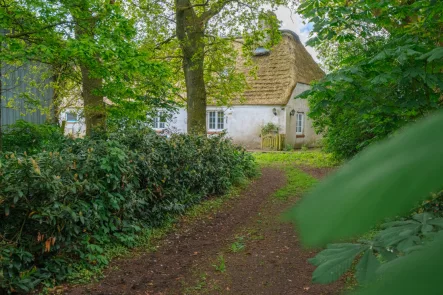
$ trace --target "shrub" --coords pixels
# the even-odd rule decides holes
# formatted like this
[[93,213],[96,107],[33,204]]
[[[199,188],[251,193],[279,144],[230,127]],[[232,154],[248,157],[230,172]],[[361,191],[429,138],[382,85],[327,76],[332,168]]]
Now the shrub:
[[268,123],[262,127],[261,132],[261,134],[267,135],[266,134],[274,133],[278,132],[279,128],[276,124],[270,122]]
[[15,124],[9,125],[4,127],[2,138],[2,147],[3,151],[18,152],[22,152],[27,151],[28,154],[32,154],[44,149],[53,150],[57,150],[65,139],[61,130],[58,126],[50,124],[42,124],[40,125],[27,122],[23,120],[19,120]]
[[418,209],[418,212],[429,212],[440,217],[443,217],[443,191],[440,191],[439,193],[433,194],[431,199],[424,202],[423,202],[422,206]]
[[290,144],[286,144],[284,148],[285,151],[293,151],[294,150],[294,146]]
[[[442,286],[441,281],[443,258],[441,251],[443,243],[443,219],[435,207],[440,201],[441,193],[432,195],[432,199],[429,203],[429,192],[441,191],[441,176],[443,161],[443,135],[439,132],[443,123],[443,113],[440,112],[406,128],[391,138],[369,148],[347,163],[336,173],[316,186],[287,216],[297,222],[298,230],[301,239],[308,246],[322,246],[335,240],[339,244],[330,244],[314,258],[310,260],[317,268],[312,276],[315,282],[328,283],[336,280],[351,268],[355,268],[355,275],[358,283],[363,287],[358,294],[417,294],[423,290],[422,294],[438,294]],[[424,201],[425,205],[418,209],[418,213],[408,216],[411,209]],[[346,239],[354,241],[357,236],[362,234],[366,235],[355,243],[345,243]],[[417,271],[425,269],[430,271],[423,272]],[[406,214],[406,218],[397,218]]]
[[65,142],[59,152],[42,151],[33,155],[8,152],[0,155],[0,234],[2,238],[0,245],[0,288],[11,291],[28,292],[43,281],[51,283],[64,280],[72,271],[71,262],[80,260],[90,265],[104,265],[108,262],[102,251],[105,246],[112,243],[134,246],[136,236],[142,229],[154,227],[182,212],[208,195],[221,195],[242,178],[253,176],[255,172],[255,164],[252,157],[226,139],[218,137],[211,138],[183,135],[174,135],[169,139],[161,137],[150,131],[143,129],[110,135],[107,139],[78,139]]

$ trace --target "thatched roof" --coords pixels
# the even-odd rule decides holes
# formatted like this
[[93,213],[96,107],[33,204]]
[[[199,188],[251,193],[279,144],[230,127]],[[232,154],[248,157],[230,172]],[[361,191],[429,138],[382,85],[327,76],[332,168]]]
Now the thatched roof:
[[[324,73],[313,59],[301,42],[297,34],[288,30],[282,30],[282,41],[272,49],[269,55],[253,56],[253,63],[258,67],[256,78],[246,74],[248,87],[244,94],[245,101],[232,102],[235,105],[286,105],[291,97],[297,83],[311,84],[311,82],[322,78]],[[243,62],[240,57],[237,66],[240,72],[248,73],[250,69],[245,67]]]

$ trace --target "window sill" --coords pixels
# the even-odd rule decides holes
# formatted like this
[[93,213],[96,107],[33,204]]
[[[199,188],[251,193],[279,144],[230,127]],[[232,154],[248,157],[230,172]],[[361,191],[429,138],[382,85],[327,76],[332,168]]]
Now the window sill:
[[305,135],[303,134],[300,134],[296,135],[296,138],[305,138]]
[[207,131],[207,134],[210,135],[222,134],[223,132],[223,130],[210,130],[212,131]]

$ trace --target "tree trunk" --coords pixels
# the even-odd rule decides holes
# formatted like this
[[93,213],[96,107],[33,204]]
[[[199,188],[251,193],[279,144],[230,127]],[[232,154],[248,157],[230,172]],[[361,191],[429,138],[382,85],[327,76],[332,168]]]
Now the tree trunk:
[[102,88],[102,78],[92,78],[90,75],[90,71],[87,66],[81,64],[82,82],[82,95],[84,106],[84,115],[86,127],[86,135],[90,136],[94,131],[101,131],[105,130],[106,116],[105,103],[104,105],[103,96],[99,95],[95,92]]
[[[86,129],[86,135],[89,136],[95,131],[102,131],[106,129],[106,111],[103,97],[98,93],[103,85],[102,78],[91,75],[91,69],[92,65],[81,61],[80,64],[80,68],[82,75],[82,95],[84,107],[83,116],[84,114]],[[94,37],[95,19],[91,14],[90,18],[83,20],[76,19],[75,36],[77,40],[81,40],[83,37],[93,39]],[[84,12],[88,12],[88,8],[85,6],[81,6]],[[99,60],[94,61],[99,64]]]
[[59,94],[59,90],[58,92],[59,87],[63,87],[65,85],[60,85],[60,75],[61,75],[59,71],[60,69],[55,66],[51,69],[53,69],[54,74],[52,77],[52,82],[58,84],[58,87],[53,87],[53,92],[51,104],[51,110],[50,115],[49,122],[55,125],[60,125],[60,103],[61,105],[60,99],[62,99]]
[[[0,60],[0,152],[2,152],[3,144],[3,139],[2,122],[2,113],[3,109],[2,102],[2,89],[3,91],[2,85],[3,87],[2,80],[3,77],[2,72],[2,63]],[[2,44],[0,42],[0,54],[1,52],[1,48]]]
[[176,32],[183,54],[183,69],[185,77],[187,96],[187,113],[188,117],[187,124],[187,131],[191,134],[206,134],[206,101],[207,97],[204,76],[204,59],[205,55],[204,30],[204,24],[196,15],[189,0],[176,0]]
[[204,78],[203,61],[199,59],[193,60],[194,55],[187,56],[185,55],[183,63],[183,68],[185,76],[187,95],[187,116],[188,114],[187,129],[188,133],[193,134],[206,134],[206,91]]

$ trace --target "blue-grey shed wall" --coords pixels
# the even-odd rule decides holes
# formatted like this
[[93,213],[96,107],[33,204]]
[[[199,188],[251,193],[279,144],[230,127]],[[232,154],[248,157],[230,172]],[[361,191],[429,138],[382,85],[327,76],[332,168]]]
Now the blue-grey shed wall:
[[[53,95],[53,89],[49,85],[50,79],[42,81],[41,74],[41,70],[45,68],[44,66],[31,63],[23,66],[17,67],[3,65],[1,68],[2,74],[1,109],[2,107],[1,126],[12,124],[21,119],[32,123],[41,124],[47,120],[47,115]],[[13,108],[8,107],[8,102],[13,102]],[[34,87],[30,86],[34,82],[40,86]],[[32,100],[33,104],[25,103],[26,100]],[[35,67],[42,68],[35,73]],[[28,99],[22,98],[25,93]]]
[[[2,86],[0,91],[1,99],[1,126],[5,126],[14,123],[18,120],[25,120],[32,123],[41,124],[47,120],[47,115],[53,95],[53,89],[49,87],[50,79],[42,78],[42,72],[49,67],[36,63],[29,63],[22,66],[12,66],[4,63],[0,63],[1,77]],[[23,94],[29,94],[28,98],[36,102],[33,105],[25,104],[25,99],[23,99]],[[8,103],[12,100],[14,101],[14,108],[8,107]],[[0,34],[3,35],[8,31],[4,29],[0,29]],[[37,83],[38,87],[32,87],[31,83]]]

